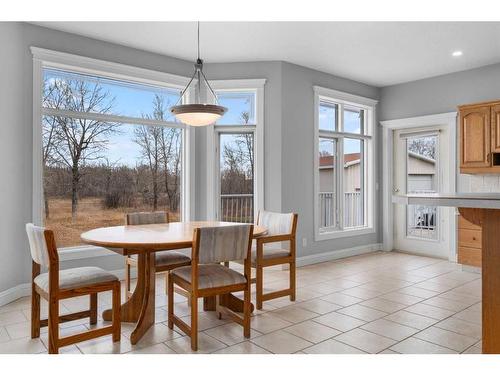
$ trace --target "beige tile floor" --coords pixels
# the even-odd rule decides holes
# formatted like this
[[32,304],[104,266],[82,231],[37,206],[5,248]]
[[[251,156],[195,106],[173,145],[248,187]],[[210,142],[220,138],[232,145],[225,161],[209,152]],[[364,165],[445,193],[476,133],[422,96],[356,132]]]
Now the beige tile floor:
[[[264,303],[264,310],[255,312],[252,318],[252,334],[250,339],[244,339],[241,327],[226,318],[218,320],[214,312],[200,312],[199,353],[256,353],[328,353],[332,354],[357,353],[481,353],[481,283],[479,274],[463,271],[460,265],[437,259],[393,252],[389,253],[378,252],[299,268],[297,272],[297,301],[291,302],[286,297]],[[169,330],[166,324],[167,314],[163,277],[159,275],[157,280],[156,325],[133,347],[128,340],[134,325],[122,324],[122,342],[113,344],[110,337],[104,337],[70,346],[60,351],[64,353],[109,353],[160,354],[191,353],[189,339],[179,330]],[[0,308],[0,353],[47,353],[47,328],[43,329],[40,339],[30,339],[30,299],[25,297]],[[288,273],[277,267],[265,272],[265,285],[269,290],[286,286]],[[88,308],[88,298],[76,298],[61,302],[61,312],[70,312]],[[90,329],[87,319],[61,324],[61,334],[70,334]],[[190,313],[184,298],[176,295],[175,312],[188,322]],[[109,293],[99,296],[99,311],[109,307],[111,301]],[[44,304],[41,315],[47,316],[47,309]],[[98,325],[106,324],[99,320]]]

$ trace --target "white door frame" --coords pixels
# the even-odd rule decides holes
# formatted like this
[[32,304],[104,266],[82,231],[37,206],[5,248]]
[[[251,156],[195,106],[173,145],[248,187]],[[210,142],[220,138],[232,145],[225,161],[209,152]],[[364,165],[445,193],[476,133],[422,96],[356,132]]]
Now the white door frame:
[[[456,193],[457,149],[457,112],[450,112],[438,114],[384,121],[379,121],[382,128],[382,158],[383,204],[383,250],[388,251],[393,251],[394,240],[392,191],[393,187],[393,131],[400,129],[407,129],[432,126],[446,126],[449,130],[450,156],[448,162],[448,166],[454,177],[450,183],[450,193]],[[453,236],[450,240],[449,261],[456,261],[456,236]],[[456,215],[450,219],[450,233],[456,233]]]

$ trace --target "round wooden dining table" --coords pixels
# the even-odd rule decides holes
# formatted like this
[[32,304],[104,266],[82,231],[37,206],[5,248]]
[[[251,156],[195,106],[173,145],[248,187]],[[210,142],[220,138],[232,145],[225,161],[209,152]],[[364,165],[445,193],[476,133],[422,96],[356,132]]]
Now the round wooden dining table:
[[[136,322],[136,326],[130,338],[132,344],[136,344],[155,322],[155,252],[160,251],[190,248],[192,244],[194,228],[205,227],[240,225],[244,223],[237,223],[213,221],[194,221],[192,222],[176,222],[164,224],[130,225],[98,228],[82,233],[81,238],[84,243],[107,248],[116,253],[126,256],[136,254],[138,258],[137,271],[137,283],[134,291],[130,298],[121,306],[121,322]],[[243,301],[230,293],[220,299],[220,303],[236,311],[242,311]],[[205,298],[204,303],[205,310],[215,310],[215,298]],[[254,238],[266,234],[267,229],[261,226],[254,225]],[[103,319],[107,321],[111,321],[111,310],[104,310]]]

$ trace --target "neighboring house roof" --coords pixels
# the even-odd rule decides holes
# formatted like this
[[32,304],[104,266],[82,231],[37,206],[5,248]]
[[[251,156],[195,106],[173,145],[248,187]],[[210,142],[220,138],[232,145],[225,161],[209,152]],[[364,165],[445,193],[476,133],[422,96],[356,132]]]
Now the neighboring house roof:
[[[319,167],[322,169],[326,169],[333,168],[334,161],[334,157],[331,155],[327,155],[329,156],[321,156],[319,162]],[[351,165],[358,164],[360,161],[360,153],[349,153],[351,154],[346,154],[344,155],[345,167],[347,167]]]
[[434,164],[436,163],[435,159],[430,158],[420,154],[410,151],[408,151],[409,158],[410,157],[412,157],[429,163]]

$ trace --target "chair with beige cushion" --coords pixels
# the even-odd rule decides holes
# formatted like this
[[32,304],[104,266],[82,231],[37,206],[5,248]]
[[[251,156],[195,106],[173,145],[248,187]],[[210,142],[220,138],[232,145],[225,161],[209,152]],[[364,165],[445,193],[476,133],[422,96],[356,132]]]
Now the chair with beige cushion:
[[[48,325],[48,350],[50,354],[57,354],[60,347],[69,345],[86,340],[111,334],[114,342],[120,341],[121,330],[120,313],[120,282],[117,277],[106,271],[96,267],[87,267],[59,270],[59,259],[53,232],[29,223],[26,227],[32,259],[32,291],[31,314],[31,337],[36,338],[40,336],[40,328]],[[90,324],[97,324],[97,292],[112,291],[112,325],[64,337],[59,337],[59,323],[89,317]],[[89,310],[59,316],[59,300],[85,295],[89,295]],[[48,301],[48,319],[40,319],[40,295]],[[41,267],[47,268],[48,272],[40,274]]]
[[[167,290],[169,271],[178,267],[189,265],[191,262],[191,258],[183,253],[174,251],[161,251],[156,253],[156,273],[166,272],[166,281],[165,286]],[[126,216],[126,225],[164,224],[169,222],[169,217],[167,212],[163,211],[158,211],[154,212],[146,212],[128,213]],[[126,282],[127,298],[130,298],[131,294],[130,275],[132,266],[137,268],[137,256],[126,256]]]
[[[191,338],[191,349],[197,351],[198,342],[198,298],[216,296],[217,302],[220,295],[240,291],[244,292],[243,316],[218,304],[216,308],[219,314],[226,313],[237,323],[243,326],[244,337],[250,337],[250,319],[251,309],[250,294],[251,272],[250,260],[253,225],[232,225],[230,226],[198,228],[194,229],[191,266],[181,267],[172,271],[169,279],[168,292],[168,325],[171,330],[176,325]],[[175,284],[189,293],[191,301],[191,322],[190,326],[174,314],[173,294]],[[244,261],[244,275],[238,272],[220,264],[228,261]]]
[[[255,280],[256,286],[256,308],[260,310],[263,306],[263,302],[269,300],[286,296],[290,296],[290,300],[294,301],[296,296],[296,232],[298,215],[295,213],[277,213],[265,211],[260,211],[257,220],[257,225],[267,228],[267,235],[256,237],[256,249],[252,251],[252,267],[256,269],[256,276]],[[263,271],[265,267],[276,266],[274,265],[289,264],[289,288],[264,294],[263,291]],[[288,248],[276,248],[268,246],[273,243],[280,243],[289,242]]]

